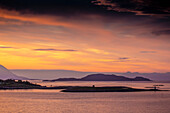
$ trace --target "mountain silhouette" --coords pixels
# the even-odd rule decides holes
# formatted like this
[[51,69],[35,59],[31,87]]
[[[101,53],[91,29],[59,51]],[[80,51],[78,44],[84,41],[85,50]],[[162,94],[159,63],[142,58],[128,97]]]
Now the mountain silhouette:
[[0,65],[0,79],[4,80],[8,79],[21,80],[27,80],[28,78],[18,76],[14,74],[6,68],[4,66]]
[[62,78],[51,80],[43,80],[46,81],[53,81],[51,82],[58,81],[150,81],[152,80],[142,77],[128,78],[127,77],[114,75],[115,74],[110,75],[102,74],[90,74],[92,75],[88,75],[84,77],[79,79],[77,78]]

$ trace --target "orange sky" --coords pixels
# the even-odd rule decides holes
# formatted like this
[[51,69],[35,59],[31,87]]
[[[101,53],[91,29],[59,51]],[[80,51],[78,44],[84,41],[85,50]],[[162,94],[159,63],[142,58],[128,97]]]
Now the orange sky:
[[95,15],[87,14],[75,19],[73,18],[68,19],[60,16],[56,16],[45,14],[33,14],[29,13],[23,14],[19,12],[14,10],[0,9],[0,63],[10,69],[61,69],[83,71],[110,72],[124,72],[128,71],[137,72],[165,72],[170,71],[170,41],[167,35],[163,35],[157,36],[150,33],[153,30],[157,29],[159,26],[151,24],[145,24],[150,22],[150,19],[146,19],[144,25],[143,20],[139,22],[136,20],[131,24],[123,18],[114,19],[114,22],[106,20],[108,19],[100,15]]

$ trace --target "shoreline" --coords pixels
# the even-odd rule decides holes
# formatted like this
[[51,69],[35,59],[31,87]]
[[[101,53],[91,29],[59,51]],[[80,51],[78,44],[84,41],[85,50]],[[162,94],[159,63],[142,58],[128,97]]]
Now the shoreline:
[[2,88],[1,86],[0,90],[23,90],[36,89],[40,89],[44,90],[42,89],[46,90],[44,89],[53,90],[62,90],[59,92],[136,92],[151,91],[170,91],[170,90],[166,90],[154,89],[140,89],[134,88],[123,86],[118,86],[102,87],[97,87],[81,86],[61,86],[51,87],[41,86],[43,87],[35,88],[30,88],[14,87],[6,87]]
[[156,85],[152,87],[146,87],[150,89],[145,89],[135,88],[124,86],[115,86],[99,87],[95,87],[95,85],[89,86],[49,86],[51,87],[44,86],[27,81],[17,80],[19,81],[9,79],[7,80],[0,80],[0,90],[11,90],[28,89],[49,89],[49,90],[51,89],[55,90],[60,89],[62,93],[63,92],[133,92],[150,91],[169,91],[167,90],[162,90],[158,89],[158,86],[163,86],[161,85]]
[[134,88],[123,86],[111,86],[113,87],[109,86],[111,87],[73,87],[66,89],[62,90],[62,92],[134,92],[149,91],[169,91],[167,90],[152,89],[140,89]]

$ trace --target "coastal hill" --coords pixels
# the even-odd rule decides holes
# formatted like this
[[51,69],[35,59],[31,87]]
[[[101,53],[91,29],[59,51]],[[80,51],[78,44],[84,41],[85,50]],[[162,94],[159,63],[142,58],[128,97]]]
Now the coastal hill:
[[28,78],[18,76],[14,74],[6,68],[4,66],[0,65],[0,79],[3,80],[11,79],[18,80],[28,80]]
[[140,77],[130,78],[122,76],[118,76],[113,74],[112,75],[100,74],[90,74],[92,75],[88,75],[84,77],[79,79],[77,78],[62,78],[51,80],[42,80],[45,81],[53,82],[58,81],[150,81],[152,80],[142,77]]
[[29,81],[15,80],[9,79],[7,80],[0,80],[0,90],[3,89],[39,89],[46,88],[46,87],[36,84],[30,83]]

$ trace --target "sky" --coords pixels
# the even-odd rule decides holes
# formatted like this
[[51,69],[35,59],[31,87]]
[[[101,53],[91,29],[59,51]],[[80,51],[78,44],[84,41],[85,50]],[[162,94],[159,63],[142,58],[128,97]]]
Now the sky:
[[124,72],[128,71],[137,72],[166,72],[170,71],[170,2],[166,0],[0,0],[0,64],[3,65],[9,69],[58,69],[82,71],[105,72]]

